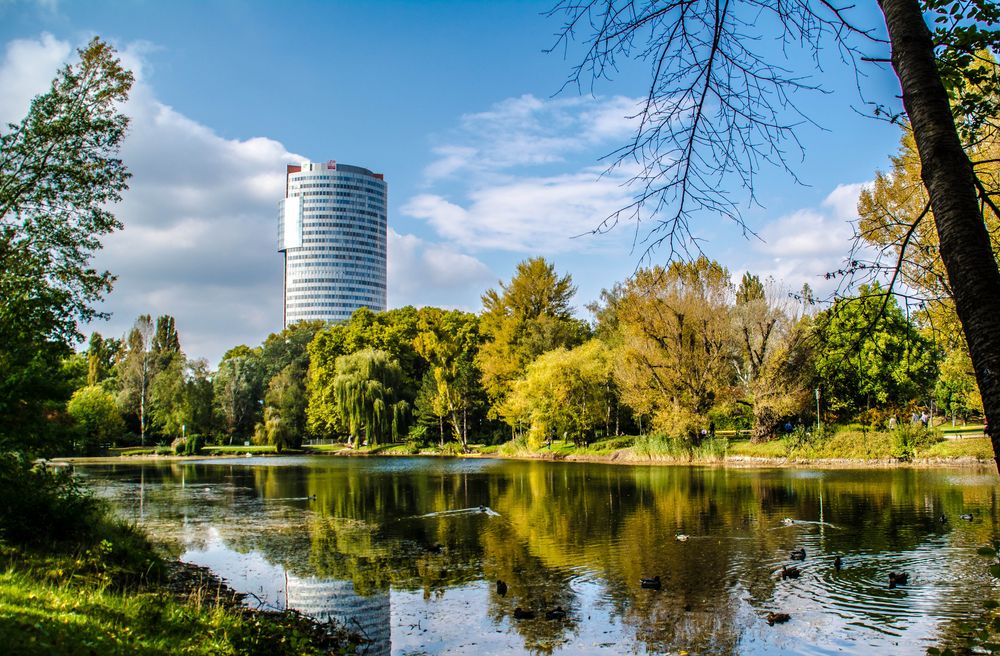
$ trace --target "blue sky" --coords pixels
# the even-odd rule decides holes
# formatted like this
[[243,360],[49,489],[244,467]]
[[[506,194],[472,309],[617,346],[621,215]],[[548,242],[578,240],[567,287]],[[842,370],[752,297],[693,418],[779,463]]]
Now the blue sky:
[[[478,311],[481,292],[509,276],[520,259],[543,254],[577,282],[579,311],[605,288],[629,275],[639,262],[630,228],[599,237],[576,238],[630,198],[621,175],[602,176],[604,156],[629,137],[632,126],[626,117],[645,88],[648,66],[639,62],[583,94],[561,87],[580,51],[546,54],[561,23],[544,15],[548,2],[169,2],[137,0],[99,3],[0,0],[0,121],[18,121],[32,96],[44,90],[58,66],[95,33],[114,43],[139,79],[126,111],[134,118],[123,156],[135,177],[119,213],[127,228],[108,239],[96,262],[120,276],[105,305],[114,318],[93,328],[110,335],[123,334],[138,313],[174,314],[187,355],[215,360],[232,344],[258,343],[281,323],[281,258],[275,250],[276,214],[286,162],[338,160],[383,172],[389,184],[390,306],[434,304]],[[794,101],[823,127],[804,126],[796,133],[806,152],[795,165],[801,186],[780,171],[764,170],[756,187],[763,208],[749,207],[745,216],[763,240],[746,240],[730,225],[705,216],[696,229],[705,251],[738,275],[748,268],[798,290],[804,281],[825,292],[831,286],[821,277],[846,255],[857,192],[897,147],[899,128],[863,117],[854,74],[831,50],[821,61],[822,71],[800,53],[763,42],[780,64],[812,74],[832,93],[799,95]],[[898,87],[890,73],[871,68],[863,86],[868,97],[892,103]],[[877,14],[858,18],[878,26]]]

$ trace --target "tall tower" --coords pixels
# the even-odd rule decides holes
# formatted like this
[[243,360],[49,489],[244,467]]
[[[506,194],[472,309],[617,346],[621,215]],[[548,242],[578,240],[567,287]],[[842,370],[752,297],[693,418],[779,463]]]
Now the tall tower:
[[287,165],[286,193],[279,210],[278,250],[284,254],[284,326],[303,320],[347,320],[355,310],[363,306],[375,311],[384,311],[387,306],[386,278],[387,190],[383,175],[360,167],[331,162]]

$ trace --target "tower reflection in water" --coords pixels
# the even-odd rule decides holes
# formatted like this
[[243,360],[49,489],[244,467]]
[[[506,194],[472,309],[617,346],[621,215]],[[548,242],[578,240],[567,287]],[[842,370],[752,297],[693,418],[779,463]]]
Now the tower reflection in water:
[[287,602],[289,607],[320,621],[334,620],[368,640],[364,653],[374,656],[388,656],[391,652],[390,595],[387,591],[366,596],[356,595],[352,582],[308,577],[304,578],[287,574]]

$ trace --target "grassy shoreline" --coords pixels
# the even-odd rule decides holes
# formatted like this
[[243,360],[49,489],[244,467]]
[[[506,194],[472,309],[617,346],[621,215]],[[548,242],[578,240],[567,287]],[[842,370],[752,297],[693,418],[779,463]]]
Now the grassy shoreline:
[[756,445],[744,440],[717,440],[712,444],[686,449],[662,443],[636,445],[635,438],[615,438],[580,447],[567,442],[556,441],[550,447],[533,450],[508,444],[496,446],[471,445],[467,452],[461,453],[452,448],[441,449],[433,447],[417,448],[407,444],[384,445],[354,449],[342,444],[315,446],[277,454],[272,447],[215,447],[198,456],[158,455],[148,452],[116,456],[60,458],[56,460],[83,464],[138,460],[169,461],[214,459],[219,457],[244,458],[248,455],[274,457],[308,455],[320,455],[333,457],[414,456],[515,459],[638,465],[686,466],[691,465],[732,467],[875,468],[911,467],[995,467],[991,443],[987,437],[939,438],[901,447],[892,434],[872,432],[862,433],[847,431],[822,444],[798,444],[784,438]]

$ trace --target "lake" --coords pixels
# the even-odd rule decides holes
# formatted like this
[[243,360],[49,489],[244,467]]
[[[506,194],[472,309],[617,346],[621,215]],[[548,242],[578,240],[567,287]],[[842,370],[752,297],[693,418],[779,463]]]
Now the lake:
[[[983,600],[995,593],[998,582],[987,574],[988,559],[975,552],[996,536],[998,476],[984,469],[805,470],[635,466],[507,460],[427,458],[343,458],[318,456],[77,465],[75,471],[125,518],[136,521],[182,560],[209,567],[256,605],[295,608],[318,619],[335,618],[371,639],[369,654],[508,653],[618,654],[675,652],[752,654],[919,653],[961,632],[961,622],[981,617]],[[909,583],[889,589],[889,572],[909,572]],[[764,620],[769,612],[790,613],[789,622],[771,626]],[[639,580],[660,576],[661,589],[643,589]],[[782,565],[799,567],[799,578],[781,579]],[[535,613],[535,618],[515,619],[516,607]],[[562,608],[566,616],[546,620],[546,611]],[[791,560],[792,550],[805,549],[805,560]],[[844,569],[836,572],[832,561],[841,555]]]

